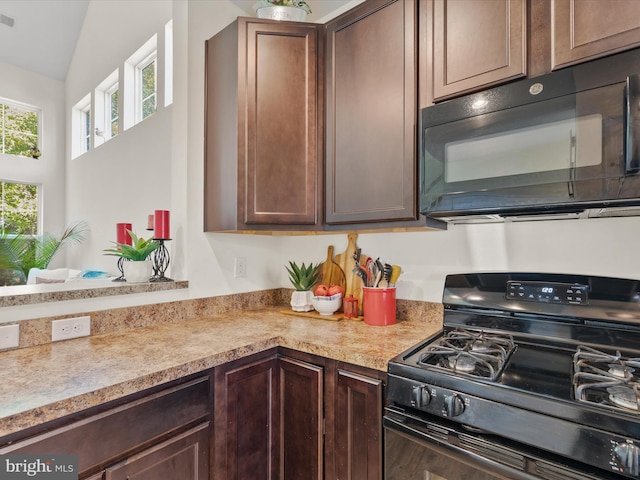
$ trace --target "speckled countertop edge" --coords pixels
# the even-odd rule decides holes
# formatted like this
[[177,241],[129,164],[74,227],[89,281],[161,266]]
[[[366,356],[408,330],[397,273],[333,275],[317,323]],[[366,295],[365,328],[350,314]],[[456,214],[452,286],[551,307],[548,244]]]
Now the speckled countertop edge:
[[338,322],[318,319],[311,319],[280,314],[276,306],[257,310],[236,310],[177,323],[166,323],[123,332],[110,333],[0,353],[2,368],[0,375],[0,437],[81,411],[233,360],[277,346],[281,346],[386,372],[388,360],[441,329],[440,318],[400,321],[394,325],[382,327],[368,325],[363,322],[343,320]]
[[123,282],[114,282],[100,279],[65,283],[61,284],[46,284],[11,286],[3,287],[0,296],[0,308],[16,306],[32,305],[42,303],[69,301],[82,299],[107,297],[117,295],[155,292],[188,288],[188,281],[158,282],[131,283]]

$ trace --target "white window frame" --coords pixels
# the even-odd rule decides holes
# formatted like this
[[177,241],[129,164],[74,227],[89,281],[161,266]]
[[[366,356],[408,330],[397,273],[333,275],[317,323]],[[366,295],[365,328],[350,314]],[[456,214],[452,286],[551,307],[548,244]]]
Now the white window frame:
[[[111,106],[112,97],[113,93],[117,91],[121,94],[119,86],[119,71],[117,68],[104,80],[98,86],[95,90],[94,95],[95,100],[94,129],[94,145],[96,148],[117,135],[112,135],[112,129]],[[118,126],[117,133],[121,131],[119,123],[119,119],[121,108],[120,102],[118,102],[118,116],[114,119]]]
[[[36,147],[41,153],[42,149],[42,109],[38,107],[30,105],[3,97],[0,97],[0,104],[12,107],[18,109],[31,112],[36,113],[37,117],[37,122]],[[6,155],[19,156],[25,158],[31,158],[18,155],[8,154],[4,153],[4,143],[0,141],[0,154]],[[4,119],[0,118],[0,122]]]
[[[154,51],[136,66],[136,78],[135,82],[136,88],[135,95],[136,121],[139,122],[152,115],[157,112],[158,106],[158,61],[157,51]],[[147,97],[143,97],[143,71],[153,63],[154,77],[154,86],[153,93]],[[155,105],[153,112],[144,117],[144,107],[145,101],[152,98],[153,98]]]
[[[0,183],[6,183],[19,184],[32,185],[36,187],[37,207],[37,211],[36,230],[35,235],[41,235],[43,228],[43,217],[42,219],[43,207],[42,192],[43,188],[41,183],[32,182],[26,181],[18,181],[4,178],[0,178]],[[4,228],[2,215],[0,213],[0,232],[2,232]],[[3,199],[0,197],[0,208],[2,208]],[[13,234],[8,234],[9,238],[16,236]],[[1,196],[1,190],[0,193]]]
[[173,32],[173,20],[171,20],[165,25],[164,34],[165,34],[164,41],[164,61],[163,78],[158,79],[160,81],[164,80],[164,107],[170,106],[173,102],[173,66],[174,62],[173,49],[173,43],[174,39]]
[[155,60],[155,113],[161,107],[158,101],[160,92],[159,85],[160,76],[159,73],[162,72],[158,45],[158,34],[155,34],[130,57],[125,61],[123,69],[123,79],[121,83],[122,108],[120,114],[122,118],[120,124],[123,127],[121,131],[126,130],[143,120],[142,115],[142,68],[148,65]]
[[[105,134],[110,138],[117,136],[120,131],[119,123],[120,119],[120,110],[119,99],[115,118],[112,114],[112,108],[113,94],[117,92],[119,98],[121,94],[119,87],[119,83],[116,83],[109,89],[105,93]],[[116,131],[114,134],[113,130],[114,122],[116,127]]]
[[[93,146],[92,142],[93,138],[94,120],[91,107],[91,94],[87,94],[83,99],[76,103],[72,110],[72,158],[76,158],[83,154],[88,152]],[[87,115],[89,116],[89,128],[87,129],[86,125]]]
[[91,106],[90,104],[81,109],[81,129],[80,136],[82,144],[82,153],[85,153],[91,150],[92,140],[92,130],[91,123],[92,119],[91,110]]

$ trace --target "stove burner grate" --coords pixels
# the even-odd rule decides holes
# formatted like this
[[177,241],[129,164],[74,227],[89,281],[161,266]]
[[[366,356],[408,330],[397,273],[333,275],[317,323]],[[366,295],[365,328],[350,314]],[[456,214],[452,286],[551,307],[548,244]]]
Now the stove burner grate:
[[418,361],[419,365],[427,367],[432,366],[442,368],[450,372],[486,378],[492,381],[496,380],[504,368],[508,359],[516,348],[512,337],[493,333],[480,332],[458,328],[445,334],[437,343],[427,346]]
[[640,413],[640,378],[635,372],[640,371],[640,358],[625,358],[618,352],[614,354],[607,353],[585,346],[578,346],[573,357],[573,382],[575,399],[581,402],[593,403],[627,412]]

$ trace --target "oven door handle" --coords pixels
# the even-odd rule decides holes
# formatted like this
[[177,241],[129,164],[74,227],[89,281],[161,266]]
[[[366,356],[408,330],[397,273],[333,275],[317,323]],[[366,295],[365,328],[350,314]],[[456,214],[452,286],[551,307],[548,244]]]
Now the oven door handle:
[[626,168],[626,174],[632,174],[640,171],[640,152],[638,151],[640,142],[640,74],[638,74],[627,77],[625,89],[625,146]]

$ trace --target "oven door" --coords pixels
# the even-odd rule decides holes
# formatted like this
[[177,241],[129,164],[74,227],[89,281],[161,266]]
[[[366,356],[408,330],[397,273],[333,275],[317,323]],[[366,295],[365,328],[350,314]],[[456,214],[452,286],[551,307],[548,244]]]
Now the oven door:
[[620,478],[605,472],[595,474],[593,469],[562,458],[554,458],[544,452],[491,436],[466,431],[456,424],[432,417],[417,416],[394,406],[387,408],[383,422],[385,439],[385,480],[458,480],[462,479],[485,480],[609,480]]

